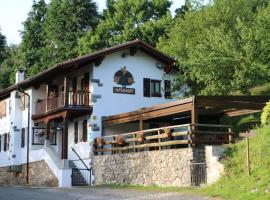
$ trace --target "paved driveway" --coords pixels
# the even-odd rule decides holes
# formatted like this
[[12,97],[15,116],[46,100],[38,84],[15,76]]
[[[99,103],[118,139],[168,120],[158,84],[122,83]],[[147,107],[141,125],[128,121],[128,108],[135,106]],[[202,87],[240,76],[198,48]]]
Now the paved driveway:
[[179,193],[170,193],[148,192],[140,191],[136,190],[122,189],[98,188],[75,188],[67,189],[45,188],[37,188],[15,187],[0,187],[0,200],[125,200],[185,200],[209,200],[205,197],[200,197],[183,195]]

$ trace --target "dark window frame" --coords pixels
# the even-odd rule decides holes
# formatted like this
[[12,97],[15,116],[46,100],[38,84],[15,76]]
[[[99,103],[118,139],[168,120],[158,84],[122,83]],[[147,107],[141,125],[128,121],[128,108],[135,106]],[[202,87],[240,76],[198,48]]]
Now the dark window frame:
[[[36,143],[34,139],[35,136],[34,135],[36,129],[41,129],[45,131],[46,132],[46,128],[40,127],[33,127],[32,130],[32,145],[44,145],[45,144],[45,140],[43,143]],[[45,135],[45,139],[46,141],[46,137]],[[46,133],[44,134],[46,135]]]

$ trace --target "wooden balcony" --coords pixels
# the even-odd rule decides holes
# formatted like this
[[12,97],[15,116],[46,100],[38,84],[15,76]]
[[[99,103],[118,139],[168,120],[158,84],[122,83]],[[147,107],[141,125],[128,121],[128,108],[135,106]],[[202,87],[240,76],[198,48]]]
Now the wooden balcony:
[[78,91],[74,92],[70,91],[65,94],[65,92],[61,92],[53,96],[48,97],[44,99],[39,99],[36,103],[36,107],[34,116],[41,115],[49,112],[53,112],[54,110],[58,110],[62,108],[78,108],[76,109],[91,107],[91,93],[88,91]]

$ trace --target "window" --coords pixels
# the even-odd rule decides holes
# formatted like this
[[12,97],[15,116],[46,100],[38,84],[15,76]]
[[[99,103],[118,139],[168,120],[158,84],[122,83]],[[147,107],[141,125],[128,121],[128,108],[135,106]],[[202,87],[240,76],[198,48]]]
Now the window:
[[57,134],[56,130],[52,129],[50,131],[50,144],[53,145],[57,145],[57,141],[56,138]]
[[165,80],[164,83],[165,93],[164,97],[165,95],[165,98],[171,98],[171,81],[169,80]]
[[161,97],[161,80],[153,80],[146,78],[144,78],[144,97]]
[[74,127],[74,143],[77,144],[78,142],[78,122],[75,122]]
[[24,148],[25,146],[25,128],[22,128],[21,131],[21,148]]
[[87,120],[84,120],[83,123],[83,133],[82,140],[83,142],[87,142]]
[[45,143],[46,137],[46,130],[45,128],[37,127],[33,127],[32,144],[35,145],[43,145]]

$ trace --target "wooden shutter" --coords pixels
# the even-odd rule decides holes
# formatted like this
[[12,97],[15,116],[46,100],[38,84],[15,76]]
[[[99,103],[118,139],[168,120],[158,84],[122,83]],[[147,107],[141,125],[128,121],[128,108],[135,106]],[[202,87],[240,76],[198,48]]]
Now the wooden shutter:
[[82,137],[83,141],[83,142],[87,142],[87,120],[84,120],[83,123],[83,139]]
[[4,151],[7,151],[7,134],[4,134]]
[[144,97],[150,97],[150,79],[148,78],[144,78],[143,81]]
[[24,148],[25,146],[25,128],[22,128],[21,131],[21,148]]
[[77,144],[78,142],[78,122],[75,122],[74,127],[74,143]]
[[165,94],[165,98],[171,98],[171,81],[169,80],[165,80],[164,82]]

